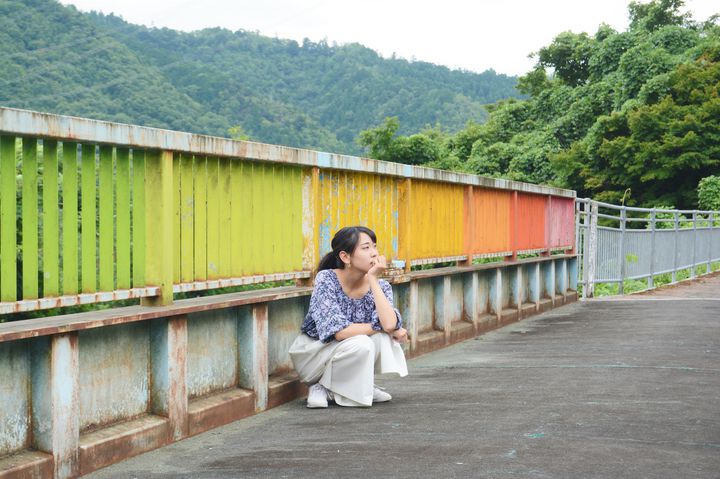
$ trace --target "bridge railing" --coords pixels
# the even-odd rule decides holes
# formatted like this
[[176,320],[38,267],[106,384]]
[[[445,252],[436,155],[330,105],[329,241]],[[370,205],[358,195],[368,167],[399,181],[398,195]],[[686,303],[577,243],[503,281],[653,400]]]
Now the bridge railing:
[[720,261],[720,211],[654,209],[619,206],[586,199],[576,199],[577,216],[578,248],[580,256],[582,297],[592,297],[595,292],[595,286],[600,283],[613,283],[618,285],[618,293],[623,294],[626,280],[647,280],[647,288],[654,288],[657,276],[669,274],[671,284],[679,280],[679,272],[686,270],[689,277],[695,278],[698,267],[704,267],[705,274],[712,271],[714,262]]
[[361,223],[377,231],[380,252],[403,262],[407,271],[414,265],[455,261],[467,264],[482,257],[574,250],[574,191],[559,189],[335,154],[0,107],[0,314],[140,297],[144,304],[170,304],[174,293],[288,279],[307,280],[321,255],[330,250],[331,235],[342,226]]

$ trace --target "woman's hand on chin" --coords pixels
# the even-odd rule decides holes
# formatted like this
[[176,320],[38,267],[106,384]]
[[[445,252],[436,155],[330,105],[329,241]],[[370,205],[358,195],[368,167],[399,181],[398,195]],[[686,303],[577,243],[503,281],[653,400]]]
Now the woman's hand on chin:
[[376,277],[374,278],[379,278],[383,274],[387,268],[387,262],[385,256],[379,255],[376,260],[374,264],[368,272],[367,274]]

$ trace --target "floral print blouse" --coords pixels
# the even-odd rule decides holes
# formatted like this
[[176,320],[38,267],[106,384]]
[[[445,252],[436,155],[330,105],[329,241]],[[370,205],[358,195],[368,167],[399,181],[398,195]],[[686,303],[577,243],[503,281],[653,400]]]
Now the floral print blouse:
[[[335,334],[353,323],[370,323],[373,330],[381,331],[382,327],[376,310],[372,291],[368,291],[366,295],[358,299],[351,298],[345,294],[336,273],[331,269],[319,271],[315,279],[315,286],[311,297],[309,310],[301,327],[301,331],[312,338],[327,342],[333,341]],[[402,328],[402,319],[398,309],[394,307],[392,288],[387,281],[380,279],[379,285],[395,311],[397,319],[396,329]]]

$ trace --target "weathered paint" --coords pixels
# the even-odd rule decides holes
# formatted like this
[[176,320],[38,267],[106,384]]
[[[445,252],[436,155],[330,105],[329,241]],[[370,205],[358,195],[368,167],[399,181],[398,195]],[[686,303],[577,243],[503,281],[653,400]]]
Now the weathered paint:
[[113,179],[114,165],[114,152],[112,146],[106,145],[100,145],[99,182],[98,186],[99,196],[99,208],[98,212],[99,222],[98,228],[99,236],[98,243],[99,277],[99,290],[104,291],[111,291],[115,289],[114,270],[116,263],[114,252],[114,193],[115,187]]
[[528,300],[536,304],[537,306],[542,296],[541,286],[540,263],[535,263],[527,266],[528,275]]
[[132,155],[132,239],[133,244],[132,251],[132,285],[134,288],[146,286],[145,277],[146,260],[145,255],[146,234],[145,189],[145,152],[141,150],[133,150]]
[[96,249],[96,224],[97,212],[96,189],[96,161],[95,146],[83,144],[81,151],[81,217],[81,269],[82,279],[81,292],[87,294],[97,292]]
[[512,271],[512,267],[501,268],[501,288],[501,306],[505,308],[509,307],[512,303],[511,285],[514,276]]
[[[517,203],[518,212],[517,215],[517,233],[516,250],[526,250],[540,248],[547,248],[545,233],[546,211],[546,197],[541,195],[519,193]],[[575,227],[573,222],[571,228]]]
[[237,385],[238,375],[237,367],[238,363],[237,330],[238,313],[236,308],[201,312],[188,315],[187,387],[188,395],[191,399],[233,387]]
[[391,259],[397,258],[399,251],[397,250],[399,227],[397,219],[398,201],[396,179],[369,174],[332,171],[325,171],[319,178],[319,208],[320,216],[319,232],[320,257],[331,251],[331,238],[341,227],[357,225],[367,226],[376,233],[379,252]]
[[16,197],[15,148],[15,138],[8,136],[0,136],[0,301],[16,301],[16,295]]
[[0,343],[0,400],[2,404],[0,408],[0,457],[25,449],[30,445],[30,398],[31,394],[29,378],[31,377],[29,346],[28,340],[9,343]]
[[[226,274],[220,273],[220,277],[239,277],[301,270],[304,248],[302,232],[302,171],[298,168],[268,165],[237,160],[220,159],[221,163],[230,162],[230,177],[228,194],[231,213],[228,219],[230,223],[223,226],[221,237],[229,233],[231,240],[227,245],[230,249],[229,255],[230,267]],[[183,242],[181,255],[190,254],[197,244]],[[194,226],[205,229],[206,225],[199,224]],[[214,244],[208,243],[208,247],[215,248]],[[262,236],[256,233],[262,231]]]
[[511,225],[510,218],[511,192],[484,188],[473,188],[472,195],[465,195],[465,201],[473,205],[466,205],[466,209],[471,210],[472,214],[466,218],[466,250],[476,255],[492,253],[500,253],[511,250],[510,237],[510,229]]
[[[78,281],[79,264],[78,259],[78,225],[79,221],[78,202],[78,176],[77,143],[65,142],[62,147],[63,165],[62,219],[63,223],[62,245],[63,275],[62,293],[72,295],[80,293]],[[123,258],[129,278],[129,241],[126,241],[128,252],[127,258]],[[126,289],[130,287],[129,283],[118,283],[118,289]],[[118,216],[123,218],[122,209],[118,209]],[[122,248],[122,243],[118,240],[118,248]],[[118,208],[121,200],[119,196],[118,201]]]
[[116,266],[116,289],[128,289],[131,285],[131,222],[130,173],[130,153],[128,148],[116,148],[116,164],[115,179],[116,187],[115,244]]
[[39,268],[38,231],[38,174],[37,151],[37,140],[25,137],[22,141],[22,177],[23,181],[22,190],[22,231],[23,299],[38,299],[39,286],[37,281]]
[[453,319],[451,306],[453,299],[451,289],[451,276],[444,276],[446,277],[434,278],[433,281],[434,311],[434,325],[436,329],[444,332],[446,344],[449,341]]
[[572,290],[577,291],[578,281],[578,258],[572,258],[567,260],[568,268],[568,276],[569,280],[568,289]]
[[477,321],[480,313],[480,306],[479,302],[480,298],[479,281],[479,272],[471,272],[464,274],[462,277],[463,295],[463,311],[462,320],[474,323]]
[[420,334],[435,329],[435,309],[433,281],[432,279],[428,279],[424,280],[420,280],[416,282],[418,291],[417,296],[417,317],[416,321],[417,325],[417,332]]
[[487,314],[490,310],[490,273],[494,275],[494,271],[477,271],[478,279],[478,312],[480,314]]
[[530,294],[531,274],[531,270],[534,270],[534,265],[522,265],[518,267],[521,269],[522,277],[522,286],[521,303],[529,303],[531,295]]
[[147,285],[160,287],[160,295],[142,303],[149,305],[164,305],[172,302],[173,267],[174,258],[173,221],[172,212],[174,208],[173,197],[173,156],[171,152],[146,152],[145,159],[145,199],[147,204],[153,206],[146,209],[145,225],[147,237],[153,239],[145,243],[145,251],[146,265],[145,272]]
[[257,412],[267,408],[268,392],[268,305],[265,303],[241,308],[238,320],[239,375],[239,386],[255,391],[255,408]]
[[239,141],[216,137],[74,117],[0,107],[0,132],[12,134],[127,146],[132,147],[178,151],[201,155],[241,158],[253,160],[308,166],[321,166],[320,162],[328,168],[377,173],[387,175],[504,189],[508,189],[575,198],[573,191],[501,179],[495,179],[448,171],[369,159],[246,141]]
[[60,479],[77,476],[79,468],[78,459],[80,409],[79,404],[79,348],[77,333],[67,333],[34,340],[32,344],[32,409],[33,447],[52,454],[54,463],[54,477]]
[[503,272],[502,268],[498,268],[495,270],[490,272],[488,276],[488,282],[489,308],[489,312],[493,314],[500,320],[503,305],[502,304],[502,280]]
[[[72,293],[77,292],[76,239],[72,228],[59,229],[57,176],[58,151],[62,151],[63,170],[77,170],[77,143],[82,144],[81,220],[82,292],[88,294],[100,291],[95,301],[121,298],[108,293],[148,284],[161,289],[159,296],[142,304],[169,304],[172,291],[199,290],[214,284],[210,281],[231,279],[244,285],[246,278],[310,270],[330,247],[330,238],[340,226],[363,223],[377,231],[381,252],[392,259],[404,259],[406,272],[414,265],[448,261],[470,262],[472,257],[572,248],[574,192],[359,158],[201,136],[0,108],[0,131],[5,131],[5,156],[14,158],[16,134],[32,136],[23,140],[23,156],[31,157],[38,136],[43,142],[44,198],[43,224],[45,244],[34,247],[43,254],[44,300],[9,307],[14,298],[15,265],[13,259],[0,261],[0,293],[6,294],[0,313],[82,303],[91,298],[73,299]],[[75,223],[77,175],[63,176],[63,223]],[[14,224],[0,229],[0,249],[13,250]],[[0,211],[14,212],[13,184],[2,191],[9,199],[0,202]],[[26,283],[32,277],[33,261],[24,261]],[[33,233],[29,233],[23,251],[33,252]],[[63,267],[68,271],[60,271],[58,244],[63,246]],[[130,135],[116,142],[107,139],[122,132]],[[96,180],[100,185],[100,205],[95,204]],[[186,149],[173,142],[181,137],[188,141]],[[32,213],[24,214],[28,229],[32,227]],[[158,144],[175,146],[158,154]],[[32,210],[32,193],[22,207]],[[22,194],[33,186],[31,173]],[[38,294],[27,286],[27,300]],[[95,220],[101,225],[96,245]],[[171,239],[156,240],[169,232]],[[63,242],[56,236],[62,230]]]
[[567,261],[564,259],[560,259],[555,261],[556,269],[556,292],[559,294],[564,294],[567,289],[568,284],[567,271]]
[[572,198],[568,198],[548,196],[548,206],[545,220],[547,231],[547,243],[549,247],[555,247],[574,246],[574,225],[575,203]]
[[268,312],[268,375],[283,373],[293,369],[293,365],[288,352],[291,344],[300,333],[300,327],[309,306],[309,297],[299,297],[269,303]]
[[187,383],[187,316],[155,320],[150,324],[151,350],[151,412],[169,418],[172,439],[179,439],[188,435],[188,419],[187,414],[188,406]]
[[510,298],[509,304],[515,306],[517,309],[522,304],[523,286],[523,281],[522,268],[517,266],[507,268],[509,278]]
[[413,181],[411,193],[411,204],[409,210],[412,236],[403,240],[408,241],[410,250],[413,259],[443,256],[461,256],[464,252],[464,235],[463,212],[464,191],[463,186],[423,181]]
[[149,383],[147,374],[150,359],[149,328],[147,323],[131,323],[131,324],[87,330],[79,332],[80,396],[80,426],[81,430],[114,422],[125,418],[137,416],[148,411],[149,401]]
[[542,271],[543,286],[542,291],[544,297],[552,299],[554,305],[555,287],[556,282],[555,277],[555,270],[553,261],[546,261],[548,262],[541,263],[540,267]]
[[43,210],[42,214],[43,232],[42,250],[43,260],[43,296],[58,296],[60,288],[59,259],[59,229],[58,172],[57,141],[43,140]]

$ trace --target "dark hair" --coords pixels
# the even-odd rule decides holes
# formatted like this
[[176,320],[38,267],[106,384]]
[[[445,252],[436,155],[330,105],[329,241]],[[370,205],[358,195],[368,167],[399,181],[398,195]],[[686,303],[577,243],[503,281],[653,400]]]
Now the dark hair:
[[376,234],[370,229],[363,226],[352,226],[345,227],[336,232],[331,242],[332,251],[326,254],[320,261],[316,272],[328,269],[343,268],[344,264],[339,257],[340,252],[345,251],[351,255],[357,247],[361,233],[365,233],[371,238],[373,242],[376,242]]

